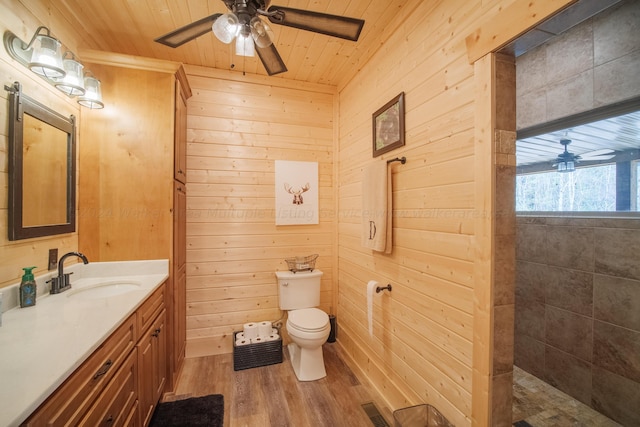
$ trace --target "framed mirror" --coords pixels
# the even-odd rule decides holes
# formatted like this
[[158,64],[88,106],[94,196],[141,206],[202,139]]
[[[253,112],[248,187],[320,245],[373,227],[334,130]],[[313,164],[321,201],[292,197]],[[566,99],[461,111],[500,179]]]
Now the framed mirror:
[[9,147],[8,236],[9,240],[16,240],[75,232],[75,207],[76,133],[74,116],[65,117],[32,99],[22,93],[20,83],[16,82],[10,87],[4,86],[9,93]]

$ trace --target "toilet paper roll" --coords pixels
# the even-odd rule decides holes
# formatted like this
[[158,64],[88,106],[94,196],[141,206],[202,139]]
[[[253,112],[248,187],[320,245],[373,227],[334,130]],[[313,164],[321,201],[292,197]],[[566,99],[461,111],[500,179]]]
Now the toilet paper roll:
[[259,337],[256,337],[251,339],[251,343],[255,344],[265,342],[264,338],[257,336]]
[[243,328],[244,338],[248,340],[254,339],[254,338],[258,337],[258,325],[259,324],[251,322],[253,323],[244,323]]
[[244,332],[240,332],[236,333],[236,340],[243,340],[245,339]]
[[244,346],[250,344],[251,342],[250,340],[242,339],[238,339],[235,341],[235,345],[238,346]]
[[258,336],[260,337],[264,337],[269,336],[272,332],[272,323],[268,321],[263,321],[258,324]]
[[367,311],[368,323],[369,335],[373,337],[373,297],[375,290],[378,285],[378,281],[370,280],[367,285]]
[[277,333],[275,334],[271,334],[265,337],[264,340],[265,342],[276,341],[280,338],[278,334]]
[[278,335],[279,333],[278,329],[276,328],[272,328],[271,330],[271,334],[273,334]]

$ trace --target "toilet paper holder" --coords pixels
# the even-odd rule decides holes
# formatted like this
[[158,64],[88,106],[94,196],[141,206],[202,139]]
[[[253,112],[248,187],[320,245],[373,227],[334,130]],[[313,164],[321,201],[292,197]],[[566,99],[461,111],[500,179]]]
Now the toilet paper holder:
[[392,287],[391,284],[387,284],[387,285],[383,287],[379,286],[376,287],[376,293],[380,293],[381,291],[388,290],[390,292],[392,291]]

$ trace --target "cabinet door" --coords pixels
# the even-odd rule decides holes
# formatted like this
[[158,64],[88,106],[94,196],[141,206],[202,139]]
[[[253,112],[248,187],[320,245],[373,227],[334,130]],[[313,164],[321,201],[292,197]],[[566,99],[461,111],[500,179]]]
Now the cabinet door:
[[177,273],[175,281],[175,302],[173,322],[174,339],[173,346],[173,361],[174,359],[173,375],[174,385],[177,381],[177,377],[179,373],[185,357],[186,343],[186,264]]
[[186,96],[182,88],[180,81],[176,79],[175,100],[175,135],[174,158],[174,179],[184,184],[186,183],[186,144],[187,122],[187,111]]
[[174,386],[183,361],[185,353],[186,337],[186,193],[184,184],[176,183],[174,194],[174,250],[173,279],[172,310],[170,318],[170,323],[172,330],[170,346],[170,368],[172,383]]
[[165,326],[166,312],[164,309],[151,327],[143,334],[138,344],[139,384],[140,396],[139,394],[141,422],[142,426],[147,426],[151,418],[154,409],[162,394],[166,380],[167,362],[166,324]]
[[87,413],[84,419],[80,422],[79,426],[98,427],[121,427],[135,425],[139,425],[138,412],[137,414],[138,404],[138,374],[137,370],[138,362],[135,348],[122,366],[97,400]]
[[167,338],[166,315],[166,310],[159,317],[155,325],[154,326],[152,335],[155,339],[154,346],[154,370],[153,380],[154,390],[154,404],[158,402],[162,396],[164,390],[164,386],[166,382],[167,362]]
[[174,244],[173,250],[174,254],[174,271],[180,269],[185,266],[186,262],[186,205],[187,201],[186,196],[186,185],[175,181],[174,186],[174,203],[173,222]]

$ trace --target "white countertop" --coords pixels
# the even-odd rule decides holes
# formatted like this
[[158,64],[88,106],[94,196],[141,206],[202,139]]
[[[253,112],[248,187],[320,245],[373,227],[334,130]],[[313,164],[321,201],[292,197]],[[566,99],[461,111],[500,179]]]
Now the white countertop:
[[[65,268],[65,273],[74,272],[71,276],[72,289],[59,294],[38,296],[35,307],[13,308],[3,314],[0,332],[0,427],[19,426],[69,375],[73,373],[124,320],[137,309],[144,300],[168,278],[168,260],[152,260],[148,261],[133,261],[75,264]],[[118,281],[135,282],[140,288],[118,295],[86,298],[80,293],[72,297],[72,292],[94,284],[99,281],[110,282]],[[37,277],[38,288],[52,273],[44,277]],[[11,289],[3,288],[1,292],[11,294]]]

